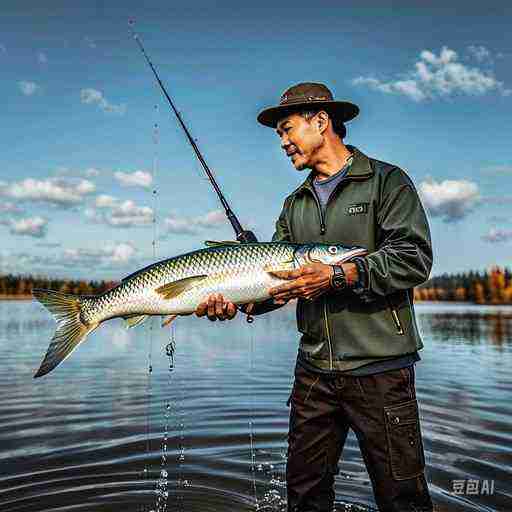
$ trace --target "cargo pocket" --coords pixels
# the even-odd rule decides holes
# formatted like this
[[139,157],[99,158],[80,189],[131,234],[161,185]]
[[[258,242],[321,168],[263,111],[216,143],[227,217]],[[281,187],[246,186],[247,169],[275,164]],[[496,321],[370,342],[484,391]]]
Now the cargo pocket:
[[395,480],[401,480],[413,478],[422,474],[425,466],[424,452],[421,440],[417,399],[384,407],[387,441],[389,457],[392,475]]

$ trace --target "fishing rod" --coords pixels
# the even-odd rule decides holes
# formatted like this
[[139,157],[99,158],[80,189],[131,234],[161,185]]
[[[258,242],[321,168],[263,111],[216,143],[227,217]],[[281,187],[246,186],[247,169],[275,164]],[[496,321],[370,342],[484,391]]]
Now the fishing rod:
[[236,234],[236,239],[243,243],[257,242],[257,238],[252,231],[243,229],[238,219],[230,207],[220,189],[210,169],[200,151],[195,141],[192,137],[161,80],[155,68],[147,54],[138,35],[133,28],[134,22],[130,20],[129,24],[131,28],[133,37],[137,43],[141,51],[153,73],[159,86],[172,109],[185,133],[187,138],[204,170],[217,195]]

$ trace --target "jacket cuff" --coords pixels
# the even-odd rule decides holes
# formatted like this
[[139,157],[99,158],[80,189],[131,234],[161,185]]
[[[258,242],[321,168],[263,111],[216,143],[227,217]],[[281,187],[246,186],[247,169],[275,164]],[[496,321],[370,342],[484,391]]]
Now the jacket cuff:
[[354,285],[353,288],[354,291],[360,290],[364,291],[368,290],[368,269],[366,260],[362,257],[355,257],[350,261],[356,265],[358,272],[358,279]]
[[[283,306],[282,304],[275,304],[272,298],[271,298],[261,302],[255,303],[252,311],[250,314],[251,316],[255,316],[267,313],[279,308]],[[244,314],[248,314],[245,311],[245,307],[248,305],[244,305],[239,307],[239,308]]]

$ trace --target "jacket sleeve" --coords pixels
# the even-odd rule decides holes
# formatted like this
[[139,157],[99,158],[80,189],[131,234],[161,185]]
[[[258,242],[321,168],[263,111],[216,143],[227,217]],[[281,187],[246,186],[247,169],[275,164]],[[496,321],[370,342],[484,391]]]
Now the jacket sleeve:
[[272,237],[272,242],[276,242],[285,241],[291,242],[291,236],[286,215],[287,206],[288,200],[285,200],[283,207],[278,219],[275,224],[275,231]]
[[426,214],[414,185],[405,172],[398,168],[393,168],[386,175],[383,184],[381,198],[377,213],[378,236],[376,241],[377,247],[376,251],[366,256],[365,261],[368,270],[367,281],[368,290],[378,295],[386,295],[401,290],[413,288],[427,280],[431,270],[433,258],[430,231]]

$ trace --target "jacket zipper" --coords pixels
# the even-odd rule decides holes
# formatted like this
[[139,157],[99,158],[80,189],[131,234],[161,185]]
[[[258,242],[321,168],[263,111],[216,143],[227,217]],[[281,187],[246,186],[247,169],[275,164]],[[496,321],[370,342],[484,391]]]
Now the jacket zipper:
[[326,230],[324,214],[322,209],[316,192],[313,186],[310,190],[311,190],[313,196],[316,203],[319,216],[320,224],[320,234],[323,235],[325,234]]
[[327,340],[328,340],[329,356],[330,370],[333,370],[333,362],[332,345],[330,333],[330,328],[329,328],[327,312],[327,300],[328,299],[324,298],[324,319],[326,328]]
[[397,310],[392,306],[390,301],[387,298],[388,307],[395,325],[397,332],[400,336],[404,334],[404,330],[399,317],[398,314]]

